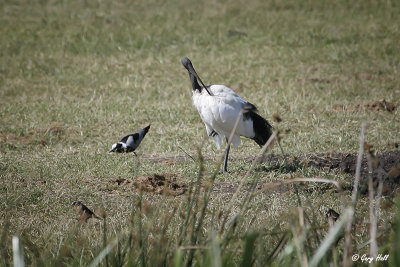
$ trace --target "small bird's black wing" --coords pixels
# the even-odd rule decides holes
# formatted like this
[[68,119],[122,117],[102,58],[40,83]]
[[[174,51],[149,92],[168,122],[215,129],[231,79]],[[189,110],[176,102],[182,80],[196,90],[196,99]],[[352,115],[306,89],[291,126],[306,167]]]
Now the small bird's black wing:
[[126,143],[128,139],[132,134],[130,134],[128,135],[123,137],[120,141],[121,142],[126,144]]
[[126,152],[132,152],[137,148],[144,137],[147,133],[150,127],[150,125],[148,125],[148,126],[132,134],[126,136],[121,139],[120,142],[126,144],[127,147]]

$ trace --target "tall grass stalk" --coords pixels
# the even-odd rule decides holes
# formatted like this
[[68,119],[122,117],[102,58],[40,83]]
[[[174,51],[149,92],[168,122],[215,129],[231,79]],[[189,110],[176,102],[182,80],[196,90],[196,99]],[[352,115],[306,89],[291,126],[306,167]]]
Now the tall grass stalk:
[[[377,225],[376,202],[373,183],[373,169],[371,156],[370,151],[367,151],[367,155],[368,175],[368,188],[369,204],[369,208],[370,230],[370,256],[374,258],[376,258],[378,254],[378,247],[376,238],[377,232]],[[369,265],[371,266],[373,265],[372,261]]]
[[245,176],[242,178],[228,205],[226,214],[225,215],[219,231],[221,233],[225,224],[232,209],[234,202],[237,198],[240,191],[247,179],[253,169],[255,165],[261,158],[267,150],[270,145],[271,145],[277,134],[275,131],[270,137],[259,153],[257,157],[253,160],[251,165]]
[[17,267],[23,267],[25,266],[25,262],[24,257],[22,246],[21,246],[19,237],[17,236],[13,236],[12,239],[13,257],[14,266]]
[[356,169],[354,182],[352,194],[351,199],[351,206],[352,211],[350,214],[350,218],[351,219],[347,220],[345,231],[345,241],[343,259],[343,266],[350,266],[352,263],[350,257],[352,250],[352,244],[351,231],[354,214],[356,209],[356,205],[358,197],[358,187],[360,179],[361,171],[361,167],[363,155],[364,147],[364,143],[366,124],[364,121],[361,126],[359,149],[356,164]]
[[328,250],[334,243],[338,238],[342,229],[353,216],[353,210],[350,206],[344,210],[344,211],[341,216],[339,221],[337,221],[335,225],[331,228],[321,244],[318,248],[313,256],[310,261],[309,266],[309,267],[313,267],[318,266],[318,265],[321,260],[326,254]]
[[89,267],[95,267],[99,265],[107,256],[118,243],[118,238],[116,238],[109,243],[107,245],[95,258],[89,265]]

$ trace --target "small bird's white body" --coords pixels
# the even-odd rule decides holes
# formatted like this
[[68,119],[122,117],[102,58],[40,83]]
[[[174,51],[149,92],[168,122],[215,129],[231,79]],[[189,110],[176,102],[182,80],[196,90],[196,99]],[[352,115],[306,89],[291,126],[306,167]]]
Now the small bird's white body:
[[[139,134],[139,137],[135,143],[135,141],[133,135],[127,136],[126,142],[117,142],[122,145],[122,149],[127,149],[128,147],[132,149],[133,150],[135,150],[139,145],[144,136],[142,135],[144,134]],[[114,144],[113,147],[114,148],[117,144]]]
[[125,152],[134,152],[141,142],[147,133],[150,127],[150,125],[132,134],[126,136],[122,138],[119,142],[112,145],[112,148],[110,152],[116,152],[120,153]]
[[[229,138],[239,115],[243,108],[248,102],[242,98],[229,88],[223,85],[212,85],[207,89],[211,91],[213,95],[209,95],[206,90],[193,90],[193,99],[194,105],[197,109],[206,127],[207,133],[214,141],[218,149],[220,149],[223,137]],[[242,114],[241,117],[232,139],[232,143],[234,147],[238,147],[241,143],[240,136],[244,136],[248,138],[253,138],[255,134],[253,127],[253,120],[249,119],[245,119]],[[214,130],[217,134],[213,134]]]

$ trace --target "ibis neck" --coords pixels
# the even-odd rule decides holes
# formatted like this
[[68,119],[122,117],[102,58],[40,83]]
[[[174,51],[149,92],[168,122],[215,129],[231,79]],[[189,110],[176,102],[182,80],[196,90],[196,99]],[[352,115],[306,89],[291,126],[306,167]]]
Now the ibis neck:
[[198,90],[201,92],[201,87],[198,82],[196,77],[192,74],[189,71],[189,75],[192,85],[193,91]]

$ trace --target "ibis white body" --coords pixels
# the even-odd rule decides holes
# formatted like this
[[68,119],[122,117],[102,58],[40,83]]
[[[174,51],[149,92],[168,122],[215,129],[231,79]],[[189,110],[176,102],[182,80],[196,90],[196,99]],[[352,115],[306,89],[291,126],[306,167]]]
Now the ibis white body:
[[[232,140],[232,144],[236,147],[241,144],[240,136],[244,136],[253,139],[257,144],[261,146],[265,144],[271,135],[271,125],[263,118],[257,114],[257,108],[252,104],[242,98],[229,88],[223,85],[214,85],[206,86],[201,80],[189,59],[186,57],[181,60],[183,65],[188,71],[189,77],[191,81],[193,92],[193,102],[199,113],[206,127],[207,134],[213,139],[219,150],[224,136],[227,141],[233,130],[235,130]],[[227,142],[224,164],[223,168],[223,172],[227,172],[227,166],[230,144]],[[240,115],[237,128],[235,129],[235,125]],[[200,87],[199,81],[202,85]]]
[[[239,115],[241,111],[248,102],[242,98],[229,88],[223,85],[212,85],[207,88],[212,92],[213,96],[209,95],[207,91],[205,90],[200,91],[196,90],[193,91],[193,102],[199,113],[206,127],[207,134],[213,139],[218,149],[220,149],[223,139],[222,137],[229,138]],[[245,119],[242,114],[232,139],[232,143],[235,148],[241,144],[240,136],[244,136],[248,138],[254,138],[255,134],[253,124],[253,120],[249,119]]]

